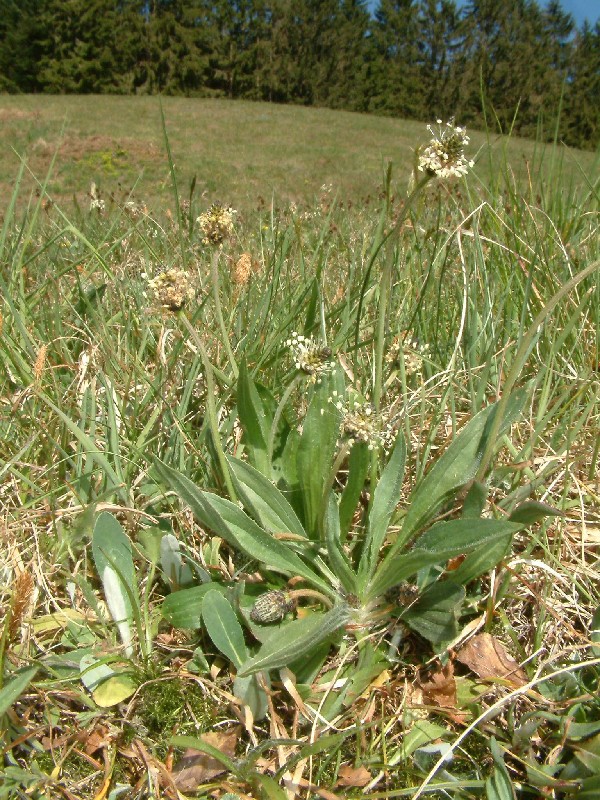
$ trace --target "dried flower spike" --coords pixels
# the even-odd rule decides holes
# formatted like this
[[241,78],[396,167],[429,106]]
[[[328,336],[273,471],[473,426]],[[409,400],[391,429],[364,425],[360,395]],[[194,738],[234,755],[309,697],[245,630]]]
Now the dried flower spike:
[[331,359],[332,353],[331,349],[316,342],[312,339],[294,332],[285,344],[291,349],[296,369],[310,376],[313,383],[320,383],[322,375],[332,371],[335,367],[335,361]]
[[233,231],[233,217],[237,212],[230,207],[224,207],[217,203],[213,203],[207,212],[200,215],[197,220],[203,233],[203,243],[207,245],[221,245],[226,239],[230,237]]
[[252,274],[257,270],[250,253],[244,252],[235,263],[232,272],[233,281],[238,286],[245,286],[249,281]]
[[438,130],[437,135],[431,125],[427,127],[433,137],[428,145],[418,150],[418,169],[430,175],[443,179],[464,176],[475,163],[466,159],[464,152],[464,148],[470,141],[465,129],[455,125],[452,118],[443,127],[442,120],[437,120]]
[[188,274],[182,270],[171,269],[161,273],[148,282],[148,286],[152,293],[157,304],[161,307],[173,312],[178,311],[185,305],[186,301],[193,299],[194,295],[194,290],[190,284]]
[[294,601],[288,592],[274,590],[266,593],[257,598],[250,612],[250,616],[251,620],[258,623],[265,624],[281,621],[288,612],[292,611],[295,605]]

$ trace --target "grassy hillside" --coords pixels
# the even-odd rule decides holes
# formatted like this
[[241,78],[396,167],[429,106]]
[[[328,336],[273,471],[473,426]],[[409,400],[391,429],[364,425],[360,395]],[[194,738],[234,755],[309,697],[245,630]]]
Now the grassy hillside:
[[[462,161],[462,132],[436,145],[424,126],[331,111],[176,99],[164,100],[166,139],[157,102],[150,98],[2,97],[2,221],[0,227],[0,800],[16,798],[242,798],[552,797],[594,797],[600,782],[600,561],[600,297],[599,178],[593,156],[474,134]],[[466,175],[449,179],[413,169],[416,153],[429,168],[446,150]]]
[[[186,199],[193,177],[197,181],[196,192],[211,201],[216,197],[238,208],[254,208],[259,203],[313,202],[323,185],[330,185],[341,200],[359,202],[378,194],[387,162],[394,162],[396,179],[405,182],[412,169],[414,144],[423,136],[423,124],[324,109],[202,99],[166,98],[162,100],[169,140],[182,197]],[[21,158],[38,182],[50,172],[48,191],[56,198],[76,196],[83,202],[92,180],[107,194],[134,192],[153,207],[172,202],[172,186],[158,99],[149,97],[79,96],[1,96],[0,101],[0,190],[7,199]],[[505,141],[472,131],[472,153],[477,156],[478,173],[484,181],[504,163],[504,150],[511,171],[523,185],[536,180],[538,170],[556,168],[534,143],[519,139]],[[564,180],[581,184],[593,170],[596,158],[588,152],[566,151],[559,156],[565,163]],[[37,182],[28,176],[25,187],[35,186]]]

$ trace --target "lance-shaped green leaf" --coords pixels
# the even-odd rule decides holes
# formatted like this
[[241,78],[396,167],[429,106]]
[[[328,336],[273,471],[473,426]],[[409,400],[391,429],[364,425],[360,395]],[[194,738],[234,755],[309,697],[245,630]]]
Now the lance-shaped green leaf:
[[366,552],[369,554],[369,574],[371,574],[377,562],[380,551],[385,539],[392,515],[399,501],[403,481],[406,458],[406,446],[403,434],[399,432],[390,458],[376,486],[369,516]]
[[291,505],[277,487],[260,472],[249,464],[233,457],[229,457],[228,461],[233,475],[235,488],[245,507],[250,510],[255,519],[263,528],[274,533],[289,532],[299,537],[306,539],[306,533]]
[[457,619],[459,611],[465,596],[465,591],[463,586],[458,585],[453,581],[438,581],[426,589],[416,602],[403,613],[401,619],[422,636],[433,644],[434,650],[439,651],[443,645],[453,640],[458,633]]
[[139,616],[139,602],[131,544],[118,521],[109,512],[102,512],[97,517],[92,536],[92,553],[95,565],[101,579],[108,608],[111,615],[116,624],[127,655],[132,655],[133,651],[132,643],[133,639],[131,625],[135,618]]
[[564,516],[563,512],[547,504],[533,500],[527,500],[522,503],[511,512],[509,518],[512,521],[527,525],[531,525],[548,516]]
[[237,389],[237,402],[238,414],[244,434],[244,439],[251,459],[258,469],[266,475],[270,475],[270,467],[268,459],[268,444],[270,433],[270,426],[266,416],[263,404],[255,385],[248,372],[245,358],[240,365]]
[[22,694],[33,679],[38,670],[38,667],[33,667],[16,674],[0,691],[0,716],[2,716]]
[[376,572],[366,592],[366,599],[372,599],[383,594],[393,586],[418,572],[421,568],[436,564],[443,564],[447,559],[469,552],[486,543],[491,544],[503,539],[521,529],[522,525],[504,520],[478,519],[460,519],[437,523],[418,539],[414,548],[405,553],[394,552],[392,548]]
[[202,613],[206,630],[214,645],[238,668],[248,657],[243,631],[234,610],[228,600],[219,592],[213,589],[204,596]]
[[464,560],[456,569],[452,571],[452,580],[456,583],[465,585],[494,568],[505,556],[511,545],[513,533],[509,532],[505,537],[501,537],[492,542],[486,542],[467,554]]
[[[421,529],[432,520],[444,502],[454,495],[456,491],[475,477],[488,440],[488,434],[491,428],[498,403],[486,408],[474,416],[435,463],[411,496],[409,509],[404,519],[402,529],[393,549],[396,553]],[[509,401],[499,433],[518,417],[526,395],[523,390],[514,394]]]
[[366,477],[370,466],[372,453],[368,449],[367,443],[362,442],[355,442],[350,451],[348,458],[348,475],[340,501],[339,510],[341,541],[345,541],[352,523],[358,502],[365,485]]
[[268,675],[264,674],[262,677],[256,674],[248,676],[240,677],[236,677],[233,682],[233,695],[250,708],[254,721],[259,721],[265,717],[268,710],[268,701],[267,694],[261,685],[262,679],[268,684]]
[[202,609],[205,596],[210,591],[218,591],[225,594],[227,588],[215,583],[206,583],[202,585],[180,590],[169,594],[164,600],[161,607],[161,614],[170,624],[177,628],[188,629],[199,629],[202,624]]
[[267,566],[288,575],[299,575],[329,595],[333,594],[331,586],[314,573],[294,551],[262,529],[235,504],[214,494],[199,490],[189,478],[156,460],[156,469],[176,493],[189,505],[197,519],[220,536],[232,546]]
[[324,485],[332,467],[339,430],[339,412],[328,400],[340,383],[335,373],[330,375],[324,375],[321,382],[316,387],[305,418],[297,453],[297,474],[304,510],[305,528],[310,538],[315,539],[319,538],[318,523],[324,491]]
[[294,621],[274,632],[263,644],[257,654],[242,665],[238,672],[239,677],[252,674],[262,670],[276,669],[287,665],[301,656],[305,656],[322,642],[328,639],[337,631],[344,627],[349,617],[349,608],[341,603],[325,614],[316,613],[302,619]]
[[357,576],[341,543],[341,535],[338,505],[332,492],[329,498],[325,529],[328,564],[335,576],[346,593],[356,594],[358,590]]

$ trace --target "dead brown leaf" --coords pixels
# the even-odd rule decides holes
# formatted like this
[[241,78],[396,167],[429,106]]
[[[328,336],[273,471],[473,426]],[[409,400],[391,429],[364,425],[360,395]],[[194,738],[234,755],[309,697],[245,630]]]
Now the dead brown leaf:
[[340,768],[339,773],[338,786],[355,787],[364,787],[369,783],[372,777],[369,771],[364,766],[356,767],[356,768],[349,765],[345,765]]
[[[177,789],[183,792],[193,791],[213,778],[227,771],[220,761],[200,751],[188,748],[173,769],[172,776]],[[225,732],[209,732],[199,737],[201,741],[217,749],[229,758],[234,756],[241,729],[237,727]]]
[[423,700],[425,704],[433,705],[448,708],[456,709],[457,705],[457,700],[456,685],[454,677],[454,670],[452,662],[448,662],[445,666],[440,668],[435,672],[429,673],[430,680],[425,682],[421,682],[421,687],[423,694]]
[[115,736],[111,734],[108,727],[102,724],[98,724],[90,733],[81,737],[85,752],[89,755],[93,754],[98,750],[110,746]]
[[457,652],[456,658],[472,670],[478,677],[486,679],[495,679],[502,678],[507,680],[517,687],[525,685],[528,681],[526,674],[506,649],[503,643],[490,634],[484,632],[473,637]]

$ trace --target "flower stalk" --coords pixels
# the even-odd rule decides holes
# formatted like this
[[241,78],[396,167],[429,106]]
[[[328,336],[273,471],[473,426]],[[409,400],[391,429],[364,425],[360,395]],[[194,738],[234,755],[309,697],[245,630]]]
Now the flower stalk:
[[217,411],[215,401],[215,384],[213,370],[208,354],[200,337],[184,312],[180,311],[177,315],[190,335],[200,354],[205,374],[207,395],[206,406],[208,421],[222,476],[230,498],[232,502],[236,502],[237,497],[230,474],[229,468],[221,440],[218,424]]
[[220,285],[218,267],[219,258],[221,253],[221,249],[216,249],[212,255],[210,270],[215,308],[218,324],[222,334],[223,344],[225,348],[234,378],[237,381],[239,371],[232,348],[230,343],[229,336],[224,320],[220,298]]

